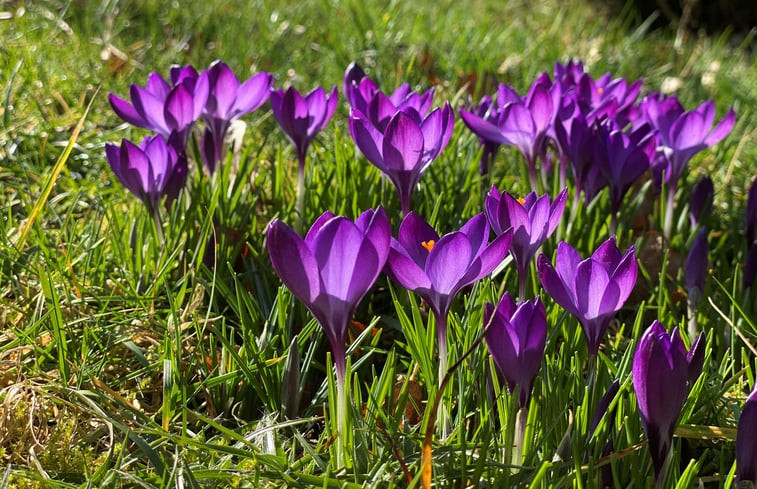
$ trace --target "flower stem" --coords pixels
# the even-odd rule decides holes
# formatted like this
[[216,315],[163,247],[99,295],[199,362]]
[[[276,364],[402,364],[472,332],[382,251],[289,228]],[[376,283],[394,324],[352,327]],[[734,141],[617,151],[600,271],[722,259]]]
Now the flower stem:
[[518,410],[515,422],[515,435],[511,463],[516,466],[522,465],[524,452],[524,446],[525,434],[528,417],[528,406],[523,406]]
[[519,286],[519,295],[518,293],[519,301],[521,302],[526,300],[526,290],[528,279],[528,275],[530,267],[530,260],[523,264],[516,261],[516,266],[518,274]]
[[337,439],[337,467],[341,469],[346,466],[346,454],[348,442],[347,441],[348,434],[347,427],[347,392],[345,379],[346,375],[345,360],[337,357],[338,353],[334,358],[335,362],[337,381],[337,410],[336,408],[338,430]]
[[669,449],[659,473],[656,474],[655,489],[662,489],[670,486],[666,482],[669,478],[670,467],[673,456],[673,450]]
[[675,201],[676,186],[671,179],[671,183],[668,189],[667,199],[666,204],[664,222],[663,233],[665,240],[669,242],[671,237],[673,222],[673,216]]
[[162,248],[164,242],[164,238],[158,206],[150,206],[149,210],[153,220],[158,238],[159,244]]
[[[435,316],[436,322],[438,343],[439,347],[439,359],[438,382],[438,386],[441,391],[444,378],[447,373],[448,356],[447,341],[447,315],[443,313]],[[446,439],[449,434],[450,429],[449,425],[449,421],[444,402],[440,402],[437,414],[437,426],[441,431],[442,435],[442,439]]]
[[690,296],[687,300],[688,326],[687,328],[690,339],[693,341],[695,340],[698,334],[697,307],[696,303]]
[[298,182],[296,200],[295,231],[299,234],[301,234],[303,225],[304,207],[305,181],[305,155],[298,155]]
[[616,234],[617,230],[618,220],[618,215],[617,213],[614,209],[611,213],[611,218],[609,231],[611,236]]

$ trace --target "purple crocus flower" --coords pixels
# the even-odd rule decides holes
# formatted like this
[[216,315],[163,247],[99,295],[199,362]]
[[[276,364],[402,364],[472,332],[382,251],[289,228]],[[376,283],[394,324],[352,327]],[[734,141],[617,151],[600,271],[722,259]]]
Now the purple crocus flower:
[[440,356],[439,382],[446,371],[446,327],[449,308],[459,291],[491,273],[503,260],[510,244],[512,234],[508,232],[497,237],[492,243],[488,243],[490,231],[489,225],[483,213],[478,214],[465,223],[459,230],[440,237],[435,230],[418,215],[410,211],[403,220],[400,226],[397,239],[392,238],[386,273],[403,287],[420,295],[428,304],[436,319]]
[[641,126],[629,134],[613,128],[613,124],[610,120],[598,126],[594,148],[595,165],[596,163],[610,187],[611,215],[610,234],[615,233],[617,226],[617,215],[621,207],[622,201],[629,188],[643,175],[650,166],[655,150],[654,134],[648,125]]
[[555,134],[562,154],[570,164],[576,186],[574,200],[574,205],[578,205],[579,197],[583,191],[585,204],[589,204],[608,183],[603,173],[594,158],[594,148],[596,144],[598,123],[589,123],[584,115],[578,114],[566,120],[557,119],[555,123]]
[[[483,137],[479,136],[479,147],[483,148],[482,154],[479,163],[479,171],[480,175],[484,175],[488,173],[488,169],[500,145],[498,142],[488,140]],[[473,106],[473,102],[469,101],[469,105],[474,113],[479,117],[489,121],[496,121],[498,117],[498,110],[497,105],[489,95],[483,97],[477,105]]]
[[757,383],[748,397],[741,412],[738,424],[735,449],[736,471],[738,481],[750,481],[757,487],[757,438],[754,433],[757,433]]
[[331,346],[337,377],[337,415],[339,438],[336,457],[338,466],[343,466],[346,447],[347,413],[345,341],[348,326],[358,304],[373,285],[385,265],[389,251],[391,232],[391,225],[383,208],[363,212],[355,222],[327,211],[316,220],[304,239],[281,221],[276,219],[268,227],[268,250],[274,270],[294,295],[305,304],[324,330]]
[[524,301],[527,275],[530,263],[538,249],[554,231],[559,223],[565,207],[567,193],[567,189],[563,189],[551,203],[548,195],[537,196],[535,192],[531,192],[523,199],[516,199],[506,192],[502,194],[493,185],[486,198],[485,205],[487,218],[495,234],[499,235],[511,228],[513,233],[510,252],[515,262],[519,277],[519,298]]
[[[513,100],[504,104],[495,123],[465,110],[460,111],[461,117],[468,127],[480,137],[490,142],[514,146],[524,155],[527,163],[532,188],[535,192],[538,187],[536,169],[537,161],[544,149],[548,132],[551,128],[559,105],[555,104],[555,99],[559,99],[559,85],[554,85],[550,88],[541,83],[535,83],[531,89],[525,100]],[[501,90],[497,97],[511,92],[507,90]],[[499,99],[498,104],[504,103]]]
[[712,180],[708,177],[703,177],[697,182],[692,191],[689,202],[689,212],[691,227],[696,228],[699,223],[709,214],[713,202],[714,188]]
[[[479,104],[472,108],[472,112],[465,111],[461,111],[461,117],[468,128],[479,137],[479,143],[484,149],[479,166],[480,175],[488,173],[488,166],[501,143],[501,135],[497,134],[496,127],[499,123],[500,115],[506,104],[514,102],[521,102],[520,96],[510,87],[504,84],[499,84],[495,100],[488,95],[483,97]],[[481,120],[491,124],[480,124]]]
[[757,279],[757,242],[753,242],[748,248],[744,266],[744,271],[743,284],[745,289],[751,287]]
[[697,153],[719,142],[729,134],[735,123],[735,113],[731,108],[724,118],[713,128],[715,113],[714,101],[707,101],[694,110],[685,111],[676,97],[663,98],[658,94],[651,94],[642,101],[641,106],[645,120],[658,130],[659,152],[662,158],[658,166],[658,175],[664,170],[664,182],[673,185],[679,180],[691,158]]
[[358,112],[373,123],[378,130],[383,133],[389,120],[394,113],[399,110],[414,109],[423,119],[428,113],[433,101],[434,89],[432,88],[421,94],[413,91],[408,83],[399,86],[391,95],[384,94],[373,80],[367,76],[359,65],[353,62],[348,66],[343,79],[343,88],[345,97],[352,109]]
[[177,197],[186,180],[187,174],[187,161],[184,153],[179,153],[159,135],[145,137],[138,146],[123,138],[120,147],[111,143],[105,144],[106,157],[113,172],[121,183],[131,192],[143,201],[153,215],[157,212],[160,201],[165,195],[167,207]]
[[350,116],[350,132],[358,147],[368,160],[377,167],[392,181],[398,192],[403,215],[407,215],[410,210],[412,192],[426,169],[446,146],[452,134],[455,114],[447,102],[442,109],[435,109],[422,120],[415,110],[397,111],[391,118],[383,133],[357,111],[353,111]]
[[385,264],[389,251],[391,231],[390,221],[382,207],[375,210],[367,210],[354,222],[345,217],[335,216],[327,211],[318,218],[303,239],[289,227],[277,218],[268,227],[268,249],[273,267],[284,283],[299,300],[303,302],[324,329],[330,343],[338,376],[343,380],[345,372],[345,344],[348,325],[358,304],[374,284]]
[[653,168],[656,182],[660,184],[664,180],[668,187],[667,203],[664,224],[664,234],[669,240],[672,230],[675,195],[679,181],[685,170],[690,159],[697,153],[719,142],[729,134],[735,123],[735,113],[731,108],[724,118],[713,128],[715,110],[714,101],[707,101],[692,111],[685,111],[675,97],[663,98],[658,94],[651,94],[641,101],[642,118],[650,123],[658,132],[657,158]]
[[268,100],[273,80],[272,74],[264,72],[258,73],[241,84],[232,70],[224,62],[216,61],[199,76],[203,83],[207,83],[209,92],[202,117],[206,124],[202,140],[202,155],[205,163],[210,173],[214,172],[217,166],[223,159],[223,144],[228,129],[233,121],[244,115],[257,109]]
[[343,79],[343,92],[345,99],[351,106],[355,97],[353,93],[357,88],[358,84],[366,77],[366,73],[358,63],[354,61],[350,63],[345,71]]
[[702,228],[699,232],[692,245],[686,260],[684,274],[687,293],[692,300],[698,304],[701,299],[707,273],[708,256],[708,233],[706,228]]
[[699,232],[692,245],[686,260],[684,270],[684,279],[687,295],[688,329],[689,336],[693,340],[696,336],[698,332],[698,328],[697,309],[701,301],[707,275],[708,261],[708,233],[706,228],[702,227]]
[[523,301],[517,305],[506,291],[496,306],[486,302],[484,312],[484,325],[491,324],[485,334],[485,341],[500,376],[506,380],[510,392],[519,386],[519,408],[527,407],[530,398],[533,382],[541,364],[545,349],[547,329],[545,309],[539,297],[532,301]]
[[636,394],[638,408],[648,441],[657,479],[661,477],[661,469],[670,449],[674,428],[690,386],[696,381],[702,370],[704,355],[703,335],[699,335],[689,351],[687,352],[677,328],[669,335],[660,322],[655,320],[644,334],[638,344],[634,355],[632,371],[633,383]]
[[171,70],[171,85],[157,72],[151,73],[144,88],[132,83],[130,90],[131,104],[112,93],[108,97],[112,107],[118,116],[130,124],[157,132],[168,140],[172,133],[178,133],[177,137],[170,139],[176,142],[176,151],[183,152],[192,125],[200,116],[207,100],[209,87],[207,81],[199,78],[195,69],[190,66],[173,66]]
[[583,63],[581,60],[575,60],[571,59],[565,64],[556,61],[555,63],[553,71],[555,82],[563,85],[563,88],[566,92],[571,89],[575,89],[582,75],[585,73]]
[[624,127],[638,117],[638,109],[635,103],[637,97],[641,89],[642,80],[637,80],[631,84],[624,78],[613,79],[609,72],[595,80],[586,72],[580,77],[576,90],[576,101],[581,112],[587,116],[590,120],[609,109],[612,114],[612,118],[618,127]]
[[538,258],[537,267],[543,287],[556,302],[578,319],[583,329],[587,341],[589,356],[596,356],[602,339],[609,323],[628,298],[635,284],[637,276],[637,265],[633,245],[622,255],[613,236],[606,241],[588,258],[583,260],[576,250],[565,242],[561,242],[557,249],[554,268],[546,255],[542,254]]
[[304,171],[306,151],[315,135],[323,129],[335,112],[338,96],[336,87],[334,87],[328,96],[321,86],[313,90],[304,97],[291,86],[285,91],[280,89],[272,91],[270,95],[271,108],[274,116],[282,129],[295,147],[300,167]]

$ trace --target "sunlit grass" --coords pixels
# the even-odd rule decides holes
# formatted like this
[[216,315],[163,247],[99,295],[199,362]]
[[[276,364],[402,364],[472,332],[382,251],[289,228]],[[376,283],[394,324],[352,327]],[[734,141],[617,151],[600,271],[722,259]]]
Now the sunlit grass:
[[[351,350],[352,470],[337,474],[330,453],[334,424],[327,406],[330,394],[327,340],[314,320],[274,276],[264,245],[265,226],[276,216],[293,223],[297,172],[295,155],[266,107],[244,118],[248,126],[243,147],[212,177],[191,166],[189,184],[165,218],[165,242],[161,247],[148,212],[116,182],[105,161],[104,144],[146,134],[121,123],[107,104],[106,93],[127,94],[129,83],[143,83],[151,70],[166,74],[170,63],[191,63],[201,69],[217,58],[226,61],[241,79],[260,69],[274,73],[277,85],[339,87],[346,64],[356,59],[386,90],[406,81],[421,89],[434,85],[436,106],[448,99],[457,108],[507,82],[522,93],[538,74],[571,57],[583,59],[591,73],[644,79],[645,92],[672,86],[687,109],[714,98],[719,118],[733,105],[737,126],[725,141],[695,158],[679,194],[679,210],[699,174],[715,180],[715,212],[709,220],[712,270],[698,318],[710,347],[705,369],[684,408],[675,448],[681,488],[700,477],[708,487],[727,487],[733,460],[733,432],[747,388],[755,384],[756,298],[741,291],[745,193],[757,170],[754,140],[757,64],[749,47],[754,38],[691,36],[677,52],[672,30],[648,31],[642,19],[610,17],[593,3],[473,1],[364,3],[355,1],[265,2],[145,2],[13,2],[0,5],[12,17],[0,19],[0,209],[0,487],[281,487],[417,487],[423,434],[418,426],[436,390],[437,350],[433,320],[420,300],[382,277],[357,311]],[[592,416],[585,404],[586,350],[577,321],[546,297],[548,324],[547,355],[534,387],[523,470],[511,472],[502,454],[513,434],[506,432],[516,408],[503,388],[489,382],[491,366],[485,348],[476,348],[455,373],[445,396],[454,429],[449,439],[434,445],[434,479],[439,487],[466,487],[471,484],[547,487],[595,487],[601,463],[608,462],[616,487],[648,487],[653,477],[630,380],[632,350],[643,331],[655,317],[669,328],[686,326],[681,267],[690,243],[687,220],[668,251],[657,245],[662,215],[647,186],[628,196],[618,232],[620,246],[637,245],[642,269],[634,296],[607,333],[599,359],[599,385],[621,379],[619,399],[588,442],[574,436],[561,446],[567,432],[580,433]],[[457,228],[481,208],[490,184],[523,195],[529,188],[519,153],[501,149],[489,177],[479,177],[477,140],[459,120],[449,146],[429,169],[413,198],[415,209],[443,233]],[[348,133],[345,102],[341,101],[335,118],[314,141],[308,156],[306,225],[327,209],[354,218],[364,209],[383,204],[397,229],[400,211],[394,189],[358,152]],[[482,305],[518,288],[511,266],[458,297],[450,315],[450,365],[460,357],[482,331]],[[607,237],[609,202],[605,195],[578,213],[563,237],[585,256]],[[102,87],[48,199],[44,187],[96,88]],[[22,247],[18,239],[39,201],[44,203]],[[631,218],[640,207],[650,214],[640,232]],[[605,441],[612,439],[616,454],[602,459]],[[532,268],[529,295],[541,290]],[[541,250],[553,257],[556,241],[551,239]],[[291,385],[299,398],[292,406]]]

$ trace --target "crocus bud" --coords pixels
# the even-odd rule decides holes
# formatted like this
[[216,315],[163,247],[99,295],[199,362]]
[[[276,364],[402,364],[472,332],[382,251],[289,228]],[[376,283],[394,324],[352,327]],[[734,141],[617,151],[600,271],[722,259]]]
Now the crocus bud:
[[105,147],[107,160],[113,172],[121,183],[131,192],[143,201],[146,206],[153,212],[157,208],[162,198],[166,196],[166,205],[170,206],[171,202],[177,197],[186,180],[187,174],[187,162],[186,155],[177,153],[172,145],[166,143],[161,135],[145,137],[138,147],[124,138],[120,147],[114,144],[108,143]]
[[757,278],[757,242],[754,242],[748,249],[744,267],[744,276],[743,278],[744,288],[748,288],[751,287]]
[[752,183],[748,195],[745,214],[745,229],[748,246],[757,241],[757,176]]
[[533,382],[543,359],[546,341],[547,327],[545,309],[539,297],[532,301],[522,301],[516,306],[509,294],[505,292],[496,308],[490,303],[485,304],[484,317],[484,325],[491,323],[485,335],[486,343],[500,377],[504,377],[511,393],[517,384],[519,388],[519,407],[527,407]]
[[706,228],[702,228],[695,239],[692,245],[686,260],[684,273],[686,290],[690,301],[694,306],[698,305],[701,299],[704,288],[707,271],[708,261],[707,257],[708,253],[708,244],[707,239],[708,233]]
[[735,455],[737,468],[736,473],[739,481],[750,481],[757,487],[757,435],[757,394],[757,384],[747,399],[740,416],[737,430]]
[[708,177],[702,177],[694,187],[691,194],[689,204],[689,211],[691,226],[693,229],[703,220],[707,217],[712,207],[714,190],[713,181]]
[[612,382],[603,396],[600,400],[595,411],[588,430],[587,439],[592,436],[602,418],[605,414],[611,402],[612,402],[619,390],[620,383],[618,379],[617,379]]
[[701,334],[688,353],[676,327],[671,334],[667,333],[661,323],[654,321],[644,334],[639,342],[634,355],[632,372],[638,407],[644,429],[648,440],[656,477],[660,477],[662,467],[670,449],[674,428],[691,384],[695,382],[701,372],[703,355],[703,343]]

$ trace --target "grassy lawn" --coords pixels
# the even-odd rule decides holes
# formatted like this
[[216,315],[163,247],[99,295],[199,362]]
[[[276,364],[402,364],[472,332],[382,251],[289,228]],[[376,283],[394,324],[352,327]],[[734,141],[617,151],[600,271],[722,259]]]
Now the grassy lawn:
[[[420,487],[423,447],[432,449],[434,487],[597,487],[602,476],[614,487],[652,487],[654,474],[632,383],[632,358],[639,339],[653,320],[685,332],[688,314],[682,269],[695,236],[685,210],[692,187],[703,175],[714,180],[714,207],[705,223],[710,231],[710,271],[697,318],[707,342],[704,368],[683,406],[673,441],[671,472],[679,487],[732,487],[736,422],[757,375],[757,287],[742,288],[746,249],[744,227],[747,192],[757,173],[757,64],[754,57],[754,33],[707,36],[687,32],[679,44],[673,27],[650,30],[651,19],[637,19],[629,8],[612,14],[598,2],[450,0],[379,3],[354,1],[73,1],[0,2],[0,470],[0,487]],[[350,433],[347,468],[336,464],[336,388],[326,334],[273,271],[266,246],[266,228],[273,219],[296,222],[297,156],[267,104],[246,117],[243,142],[212,177],[201,165],[199,133],[190,136],[188,185],[157,226],[144,206],[117,181],[106,160],[104,144],[141,140],[148,132],[125,124],[107,103],[109,92],[127,99],[131,83],[142,85],[153,70],[167,76],[171,64],[191,64],[201,71],[219,58],[243,81],[260,70],[272,73],[276,88],[340,88],[336,114],[308,151],[304,223],[306,230],[325,210],[354,219],[367,208],[385,207],[396,235],[401,209],[393,186],[359,152],[350,135],[341,77],[349,63],[356,60],[385,92],[406,82],[420,92],[433,86],[435,107],[449,101],[456,113],[451,142],[426,172],[413,197],[413,210],[443,234],[456,229],[482,210],[491,184],[519,196],[531,191],[522,157],[514,148],[501,148],[488,175],[480,176],[478,139],[461,121],[458,111],[505,83],[522,95],[542,72],[552,73],[555,62],[581,58],[588,73],[643,81],[642,96],[660,90],[676,94],[687,110],[714,99],[718,122],[732,106],[737,124],[725,140],[693,157],[679,187],[673,238],[662,241],[662,206],[647,176],[633,187],[621,208],[617,239],[621,250],[636,246],[640,276],[629,300],[611,324],[592,368],[579,323],[543,291],[534,265],[527,286],[529,297],[541,294],[549,327],[545,356],[533,388],[522,468],[508,464],[517,402],[497,380],[485,345],[475,345],[483,329],[483,305],[519,288],[513,264],[460,293],[448,319],[450,366],[459,360],[441,401],[450,416],[451,435],[423,443],[437,389],[437,347],[434,318],[425,302],[382,275],[358,308],[348,335]],[[560,238],[586,257],[610,236],[610,198],[604,194],[587,206],[576,207],[569,196],[563,226],[541,248],[552,261]],[[619,393],[591,436],[586,436],[596,400],[618,378]],[[549,179],[550,196],[560,189]]]

